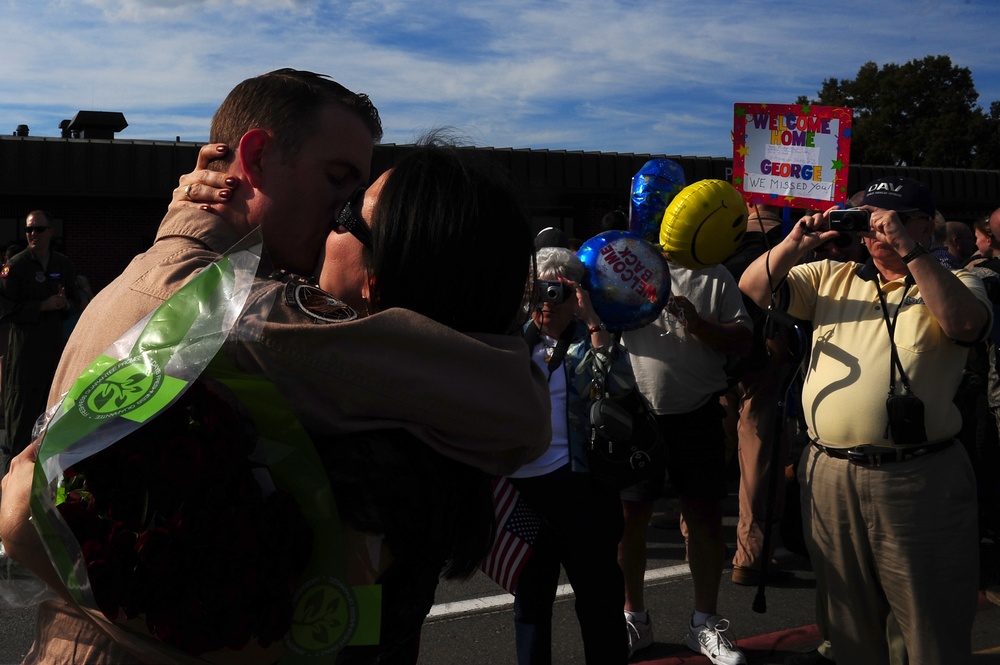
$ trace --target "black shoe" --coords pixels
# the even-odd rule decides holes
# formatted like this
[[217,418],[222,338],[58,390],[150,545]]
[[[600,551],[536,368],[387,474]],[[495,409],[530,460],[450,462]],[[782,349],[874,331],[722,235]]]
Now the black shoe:
[[[738,585],[747,586],[758,586],[759,580],[759,571],[756,569],[740,567],[734,567],[732,573],[732,582]],[[794,577],[791,571],[776,569],[778,562],[773,559],[767,573],[767,583],[773,585],[787,582]]]
[[805,653],[797,654],[790,656],[784,660],[784,665],[836,665],[836,661],[829,659],[822,655],[815,648],[813,650]]

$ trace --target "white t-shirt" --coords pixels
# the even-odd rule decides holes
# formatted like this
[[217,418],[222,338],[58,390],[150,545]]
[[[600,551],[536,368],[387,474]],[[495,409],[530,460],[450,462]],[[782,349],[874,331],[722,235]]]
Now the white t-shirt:
[[[663,415],[687,413],[706,403],[715,394],[727,387],[727,379],[724,369],[727,355],[714,350],[696,337],[686,333],[683,323],[665,309],[650,325],[623,334],[639,389],[650,402],[654,413]],[[721,265],[694,271],[669,262],[672,295],[681,295],[689,300],[703,319],[719,323],[738,322],[752,329],[752,322],[743,305],[741,294],[732,275]]]

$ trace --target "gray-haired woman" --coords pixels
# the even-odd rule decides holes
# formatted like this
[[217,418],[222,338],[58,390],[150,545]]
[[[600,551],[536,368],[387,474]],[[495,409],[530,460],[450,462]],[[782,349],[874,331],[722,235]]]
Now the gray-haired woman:
[[519,665],[551,664],[551,619],[561,564],[576,594],[576,611],[582,632],[586,662],[593,665],[624,664],[627,660],[628,642],[623,612],[624,588],[616,552],[623,528],[622,507],[616,490],[600,484],[588,472],[585,444],[589,436],[589,407],[595,397],[594,380],[599,366],[610,372],[611,389],[626,389],[635,383],[627,355],[607,331],[595,311],[588,292],[580,286],[586,270],[578,257],[568,249],[547,246],[537,252],[540,301],[524,331],[535,362],[548,374],[551,399],[553,439],[546,453],[509,476],[523,498],[541,518],[541,529],[528,562],[521,573],[515,591],[515,627]]

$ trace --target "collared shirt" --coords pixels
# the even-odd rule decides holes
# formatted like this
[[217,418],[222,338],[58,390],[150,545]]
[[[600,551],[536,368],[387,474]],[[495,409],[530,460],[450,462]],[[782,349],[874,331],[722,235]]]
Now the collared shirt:
[[[817,261],[795,266],[788,275],[787,313],[813,323],[812,348],[802,392],[802,407],[810,436],[830,446],[847,447],[864,444],[892,444],[886,437],[888,419],[885,405],[890,384],[891,343],[874,279],[881,279],[871,262],[863,266],[852,262]],[[969,348],[949,340],[925,304],[918,287],[909,280],[899,279],[881,283],[890,319],[896,317],[894,339],[902,365],[915,395],[924,402],[927,439],[933,442],[953,437],[961,429],[961,417],[952,399],[960,382]],[[960,270],[954,273],[989,310],[990,304],[981,280],[968,271]],[[896,371],[896,394],[902,394],[901,380]]]

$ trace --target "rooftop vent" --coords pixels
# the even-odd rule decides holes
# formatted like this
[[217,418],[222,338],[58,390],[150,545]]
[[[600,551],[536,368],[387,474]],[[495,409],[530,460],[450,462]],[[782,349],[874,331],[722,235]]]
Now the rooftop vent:
[[25,137],[29,135],[29,126],[25,124],[21,124],[17,126],[14,132],[14,136]]
[[123,114],[119,112],[91,111],[80,110],[65,128],[60,125],[61,129],[67,129],[75,136],[86,139],[113,139],[115,132],[119,132],[129,126]]

